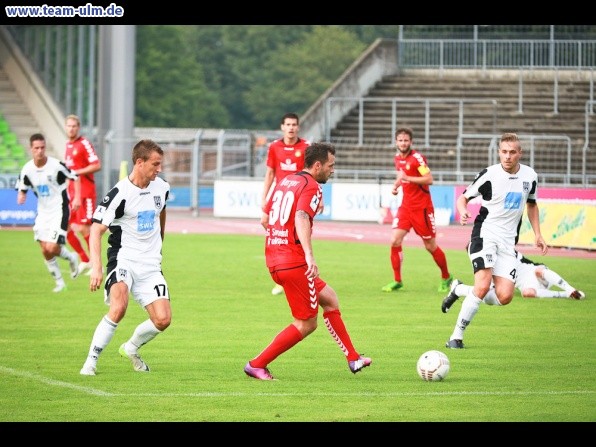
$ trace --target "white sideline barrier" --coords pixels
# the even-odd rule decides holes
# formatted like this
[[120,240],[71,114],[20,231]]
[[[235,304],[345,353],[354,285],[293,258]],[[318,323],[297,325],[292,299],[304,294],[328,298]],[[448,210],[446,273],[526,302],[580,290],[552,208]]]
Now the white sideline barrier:
[[263,186],[263,181],[242,181],[236,180],[232,181],[224,180],[215,180],[214,185],[213,216],[218,217],[261,218],[261,197]]
[[[401,193],[394,197],[391,193],[391,183],[386,185],[353,183],[330,183],[323,185],[324,203],[324,213],[316,219],[354,221],[365,221],[378,222],[380,215],[380,205],[395,211],[401,201]],[[215,180],[214,185],[214,195],[213,216],[219,217],[261,218],[261,209],[262,181],[222,180]]]

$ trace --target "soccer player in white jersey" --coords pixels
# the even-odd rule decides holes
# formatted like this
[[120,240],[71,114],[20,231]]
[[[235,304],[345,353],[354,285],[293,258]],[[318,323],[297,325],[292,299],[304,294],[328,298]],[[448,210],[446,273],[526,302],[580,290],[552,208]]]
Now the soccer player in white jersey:
[[90,277],[90,288],[92,292],[99,290],[102,284],[103,274],[101,259],[101,247],[102,235],[109,229],[111,233],[108,240],[106,279],[104,286],[104,300],[110,310],[100,321],[94,332],[87,358],[79,374],[92,376],[96,374],[98,357],[109,343],[126,312],[130,293],[138,304],[147,311],[149,318],[138,325],[129,340],[120,346],[119,353],[130,360],[135,371],[148,372],[149,368],[139,355],[138,350],[170,326],[171,312],[169,289],[161,268],[162,257],[161,253],[166,221],[166,206],[171,186],[157,175],[162,171],[163,149],[152,140],[141,140],[134,147],[132,153],[133,168],[131,173],[116,184],[96,207],[90,234],[90,256],[92,267]]
[[[524,298],[567,298],[577,300],[583,300],[585,297],[585,293],[571,285],[556,272],[545,265],[541,263],[535,263],[518,251],[517,256],[518,262],[516,268],[516,275],[515,286]],[[450,289],[450,293],[444,298],[441,308],[443,313],[448,312],[452,305],[461,297],[466,296],[473,286],[467,285],[455,278]],[[494,292],[492,286],[487,295]],[[551,289],[554,287],[560,290]]]
[[[456,204],[460,217],[460,225],[466,225],[471,215],[467,208],[468,202],[479,195],[482,199],[480,210],[475,220],[468,249],[468,254],[473,267],[474,277],[474,286],[468,293],[462,304],[453,332],[446,344],[447,349],[464,349],[463,333],[478,311],[481,302],[490,305],[505,305],[511,302],[515,289],[515,278],[517,260],[515,247],[518,241],[524,206],[535,237],[535,244],[545,255],[549,248],[541,234],[537,198],[538,181],[536,172],[530,167],[520,163],[522,149],[518,136],[514,133],[506,133],[501,136],[498,151],[500,162],[483,169],[458,198]],[[494,283],[494,293],[488,292]]]
[[48,270],[55,281],[53,292],[63,292],[67,287],[56,258],[59,257],[69,261],[71,276],[74,280],[78,275],[78,255],[68,250],[65,245],[69,214],[69,197],[67,191],[67,179],[73,179],[75,195],[73,199],[73,209],[80,207],[80,181],[77,175],[57,159],[46,155],[46,144],[44,136],[38,132],[30,136],[30,149],[32,157],[23,167],[16,184],[17,196],[17,202],[20,206],[25,203],[28,191],[32,190],[37,198],[37,214],[33,228],[34,240],[38,241]]

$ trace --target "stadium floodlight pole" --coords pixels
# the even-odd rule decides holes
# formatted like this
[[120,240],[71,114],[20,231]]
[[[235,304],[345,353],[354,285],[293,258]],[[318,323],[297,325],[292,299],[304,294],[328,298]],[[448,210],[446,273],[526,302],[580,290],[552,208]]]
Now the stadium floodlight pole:
[[382,184],[383,178],[384,178],[382,174],[378,174],[377,176],[379,189],[379,208],[383,207],[382,206]]
[[199,192],[199,180],[202,168],[200,153],[200,143],[203,132],[203,128],[197,130],[193,141],[191,161],[191,201],[192,217],[199,217],[199,207],[200,203]]
[[379,224],[383,224],[387,210],[383,207],[382,198],[382,184],[384,177],[381,173],[377,175],[378,183],[378,196],[379,218],[378,222]]

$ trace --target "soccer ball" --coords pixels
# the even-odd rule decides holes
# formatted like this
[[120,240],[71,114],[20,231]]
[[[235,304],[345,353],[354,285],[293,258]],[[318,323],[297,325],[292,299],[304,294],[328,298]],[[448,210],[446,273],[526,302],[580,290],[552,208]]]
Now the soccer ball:
[[417,371],[420,377],[425,381],[441,381],[447,376],[450,370],[450,362],[447,356],[443,352],[435,350],[431,350],[422,354],[418,360],[417,365]]

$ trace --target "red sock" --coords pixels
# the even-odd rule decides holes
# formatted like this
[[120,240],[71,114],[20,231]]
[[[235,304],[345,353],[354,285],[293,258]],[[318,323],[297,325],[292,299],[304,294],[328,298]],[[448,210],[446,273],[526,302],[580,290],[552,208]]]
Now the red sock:
[[436,250],[431,253],[435,262],[438,266],[440,268],[441,272],[442,279],[447,279],[450,275],[448,270],[446,257],[444,253],[441,248],[437,246]]
[[352,343],[342,318],[339,309],[326,312],[324,312],[323,316],[325,324],[329,332],[349,361],[357,360],[359,356]]
[[291,323],[289,326],[282,330],[262,352],[256,357],[250,361],[250,365],[255,368],[264,368],[280,355],[292,347],[303,339],[302,335],[298,329]]
[[79,256],[82,262],[89,262],[89,258],[82,246],[75,232],[71,230],[67,230],[67,239],[69,243]]
[[397,247],[392,246],[391,249],[390,259],[394,274],[394,280],[398,282],[402,282],[401,275],[401,264],[403,260],[403,252],[401,245]]
[[90,234],[88,234],[83,236],[86,242],[88,249],[90,249],[90,244],[89,240],[90,238]]

